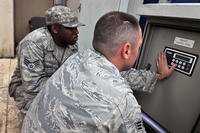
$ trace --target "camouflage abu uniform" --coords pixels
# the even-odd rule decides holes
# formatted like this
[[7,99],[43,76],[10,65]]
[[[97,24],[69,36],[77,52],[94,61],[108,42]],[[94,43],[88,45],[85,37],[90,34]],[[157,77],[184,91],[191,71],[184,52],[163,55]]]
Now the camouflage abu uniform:
[[[17,49],[18,63],[15,71],[9,86],[9,93],[12,98],[13,96],[17,106],[24,114],[28,109],[32,101],[37,94],[43,87],[47,80],[61,65],[69,56],[77,51],[77,44],[71,45],[66,44],[66,48],[57,46],[53,39],[51,34],[46,27],[35,30],[28,34],[20,43]],[[60,24],[66,27],[77,27],[82,25],[78,20],[76,14],[66,7],[62,6],[56,6],[49,9],[45,12],[46,21],[47,25],[55,24]]]
[[[128,83],[121,75],[116,67],[111,63],[102,55],[95,51],[89,49],[86,51],[77,53],[71,56],[47,82],[45,88],[38,94],[30,108],[24,120],[22,131],[22,133],[28,133],[37,132],[44,133],[81,132],[86,132],[90,133],[99,132],[141,132],[141,133],[145,132],[142,121],[140,105],[139,106]],[[146,72],[132,71],[136,75],[140,75],[139,79],[135,78],[137,84],[137,80],[142,80],[140,73],[144,73]],[[154,77],[148,77],[153,82]],[[143,77],[143,79],[147,79],[147,77]],[[146,75],[151,75],[150,73]],[[156,75],[152,73],[152,75]]]

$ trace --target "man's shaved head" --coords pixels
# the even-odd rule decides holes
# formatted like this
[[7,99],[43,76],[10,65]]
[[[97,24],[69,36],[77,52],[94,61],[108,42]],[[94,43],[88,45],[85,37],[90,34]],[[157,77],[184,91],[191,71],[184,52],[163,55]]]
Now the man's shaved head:
[[99,19],[95,27],[94,35],[93,44],[94,49],[107,56],[111,56],[115,55],[117,48],[118,48],[123,44],[127,42],[131,43],[132,46],[135,47],[137,40],[138,42],[139,34],[139,26],[138,22],[136,18],[128,14],[122,12],[114,11],[106,14]]

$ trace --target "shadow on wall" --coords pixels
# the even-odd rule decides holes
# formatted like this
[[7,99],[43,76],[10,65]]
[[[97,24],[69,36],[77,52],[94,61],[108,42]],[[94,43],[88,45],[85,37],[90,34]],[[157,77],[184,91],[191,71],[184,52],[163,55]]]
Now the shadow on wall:
[[31,19],[29,21],[29,28],[30,32],[41,27],[42,27],[46,26],[45,17],[31,17]]

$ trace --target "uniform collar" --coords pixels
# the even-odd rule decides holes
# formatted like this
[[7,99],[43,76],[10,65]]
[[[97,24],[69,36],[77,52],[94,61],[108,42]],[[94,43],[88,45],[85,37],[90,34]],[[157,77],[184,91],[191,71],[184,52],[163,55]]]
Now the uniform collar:
[[105,67],[103,68],[108,70],[106,71],[113,71],[111,72],[116,74],[114,75],[118,75],[119,77],[120,73],[116,66],[109,61],[103,54],[93,49],[88,49],[85,51],[83,52],[88,55],[88,58],[96,58],[94,59],[98,65],[98,66]]
[[48,28],[46,33],[48,37],[49,35],[49,41],[48,39],[49,43],[47,42],[49,44],[47,44],[45,49],[50,52],[53,52],[54,50],[54,46],[56,45],[54,41],[52,36],[48,30]]

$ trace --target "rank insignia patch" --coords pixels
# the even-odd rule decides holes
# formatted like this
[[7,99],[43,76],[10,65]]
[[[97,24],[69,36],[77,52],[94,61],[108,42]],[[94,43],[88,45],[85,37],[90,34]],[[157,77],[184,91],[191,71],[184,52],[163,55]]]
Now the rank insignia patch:
[[142,120],[140,120],[136,119],[138,120],[134,123],[136,128],[138,132],[142,130],[143,128],[143,124]]
[[28,58],[24,58],[24,64],[29,68],[27,69],[32,70],[35,69],[39,64],[39,60],[34,61],[32,62],[27,59]]

